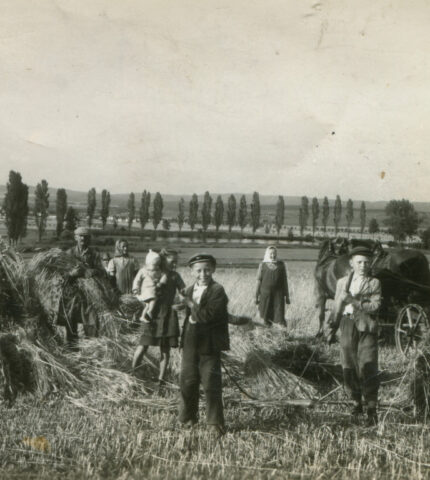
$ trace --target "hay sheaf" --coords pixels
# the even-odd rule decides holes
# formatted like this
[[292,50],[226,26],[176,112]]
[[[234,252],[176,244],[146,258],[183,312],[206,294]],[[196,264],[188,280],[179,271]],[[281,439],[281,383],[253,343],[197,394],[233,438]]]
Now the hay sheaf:
[[289,344],[287,334],[284,330],[275,331],[271,329],[251,331],[239,335],[233,332],[232,341],[232,350],[224,359],[233,381],[237,380],[252,396],[262,401],[290,399],[311,399],[318,397],[318,389],[308,380],[289,371],[283,365],[276,363],[276,354],[286,350],[285,345]]
[[[138,380],[125,373],[131,358],[130,347],[124,348],[127,344],[124,333],[129,329],[129,321],[117,314],[118,296],[111,286],[109,280],[102,276],[70,280],[68,272],[80,262],[60,250],[55,249],[35,255],[27,264],[9,248],[0,258],[0,267],[19,308],[3,327],[9,331],[2,335],[0,344],[5,390],[12,402],[19,392],[30,392],[41,397],[54,393],[60,393],[75,398],[100,390],[119,401],[129,387],[139,388]],[[99,316],[101,338],[91,339],[91,350],[86,347],[87,343],[81,339],[79,353],[67,351],[64,346],[64,331],[61,327],[61,315],[67,316],[73,308],[78,308],[84,315],[89,307]]]
[[99,275],[88,277],[72,278],[68,275],[74,268],[79,267],[85,270],[82,262],[59,249],[51,249],[51,250],[37,254],[28,263],[26,272],[30,280],[31,293],[34,298],[50,321],[55,324],[64,324],[64,318],[70,315],[73,309],[78,309],[85,311],[89,306],[100,317],[119,307],[119,296],[112,286],[107,276]]

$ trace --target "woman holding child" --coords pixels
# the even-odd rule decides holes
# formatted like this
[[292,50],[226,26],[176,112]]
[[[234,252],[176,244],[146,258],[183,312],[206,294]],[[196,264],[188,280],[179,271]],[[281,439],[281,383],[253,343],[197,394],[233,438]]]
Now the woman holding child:
[[[178,256],[177,251],[164,249],[160,253],[150,252],[147,257],[145,267],[138,272],[133,285],[133,292],[145,300],[147,306],[144,310],[142,316],[142,332],[138,346],[134,354],[132,367],[137,368],[150,346],[156,346],[160,348],[160,362],[159,383],[163,384],[170,358],[170,348],[178,348],[178,341],[180,333],[177,313],[172,307],[177,292],[184,292],[185,285],[181,277],[176,271]],[[151,290],[155,292],[150,299],[148,295]]]

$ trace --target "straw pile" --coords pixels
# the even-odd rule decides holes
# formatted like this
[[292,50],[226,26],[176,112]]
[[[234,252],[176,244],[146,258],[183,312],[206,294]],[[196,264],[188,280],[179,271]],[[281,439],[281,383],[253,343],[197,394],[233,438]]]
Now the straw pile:
[[284,365],[277,363],[276,352],[287,352],[289,342],[286,332],[281,330],[276,332],[270,329],[250,331],[240,335],[235,335],[232,339],[233,350],[226,356],[225,363],[233,378],[237,380],[251,395],[261,403],[278,401],[282,403],[285,399],[312,399],[318,397],[318,390],[311,382],[287,370]]
[[[4,378],[5,396],[11,403],[19,392],[31,392],[41,397],[51,393],[62,393],[74,398],[93,392],[102,391],[112,399],[120,400],[129,388],[140,389],[140,382],[126,373],[131,356],[130,340],[124,341],[123,331],[127,329],[129,322],[119,316],[116,309],[120,301],[107,278],[102,277],[80,278],[71,281],[67,273],[80,262],[60,250],[54,249],[36,255],[26,264],[20,256],[1,243],[3,250],[0,260],[0,268],[7,306],[13,298],[13,309],[3,310],[8,312],[7,322],[4,322],[0,339],[0,359],[5,373]],[[103,337],[86,341],[81,338],[79,352],[73,353],[64,348],[64,331],[61,326],[74,307],[84,315],[90,307],[99,319]]]

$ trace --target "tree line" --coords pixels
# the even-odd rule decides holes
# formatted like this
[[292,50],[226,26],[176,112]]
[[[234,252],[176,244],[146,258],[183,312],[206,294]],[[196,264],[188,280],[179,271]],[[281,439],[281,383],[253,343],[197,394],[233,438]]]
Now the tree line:
[[[254,234],[261,226],[261,207],[259,193],[254,191],[249,206],[245,195],[241,195],[238,203],[234,194],[230,195],[225,203],[219,194],[214,203],[210,194],[207,190],[200,205],[198,196],[194,192],[187,206],[184,198],[180,198],[176,220],[180,232],[186,221],[193,232],[199,223],[204,233],[213,224],[217,233],[222,225],[227,225],[229,233],[237,224],[242,232],[249,224]],[[33,213],[40,241],[45,234],[50,202],[48,182],[44,179],[36,185],[32,211],[28,203],[28,187],[23,181],[20,172],[10,171],[3,204],[3,209],[9,239],[13,244],[26,235],[28,215]],[[331,208],[328,197],[324,197],[321,207],[318,198],[302,197],[298,213],[298,221],[301,237],[310,223],[313,237],[320,222],[325,236],[331,215],[334,226],[334,234],[338,234],[343,212],[344,213],[348,235],[354,218],[354,203],[351,199],[347,200],[344,212],[341,198],[338,194]],[[156,192],[151,204],[151,193],[145,189],[141,195],[139,208],[137,210],[135,194],[130,192],[127,203],[127,223],[130,230],[137,217],[143,230],[151,220],[155,231],[162,224],[164,230],[170,230],[170,221],[163,217],[164,202],[161,194]],[[397,242],[417,233],[418,228],[422,221],[411,202],[404,199],[389,201],[385,209],[386,218],[384,222]],[[80,220],[77,209],[68,205],[67,194],[63,187],[56,190],[55,210],[56,214],[56,234],[59,238],[63,231],[73,232]],[[89,227],[93,226],[93,221],[97,213],[96,188],[91,188],[87,195],[86,219]],[[104,229],[110,214],[111,193],[105,189],[101,193],[101,204],[98,212]],[[285,222],[285,199],[280,195],[277,200],[274,221],[274,225],[279,236]],[[367,219],[366,203],[362,201],[359,208],[360,230],[362,235],[366,227]],[[368,233],[373,234],[379,232],[379,224],[373,217],[368,223]],[[112,227],[117,229],[118,219],[114,214]],[[430,228],[425,231],[425,238],[430,237]]]

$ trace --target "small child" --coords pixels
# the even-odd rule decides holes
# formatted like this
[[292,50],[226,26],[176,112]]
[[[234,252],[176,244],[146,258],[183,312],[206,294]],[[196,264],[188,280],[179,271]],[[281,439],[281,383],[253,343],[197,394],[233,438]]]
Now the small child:
[[142,312],[141,320],[145,322],[150,322],[153,318],[154,312],[157,302],[157,298],[161,287],[167,283],[167,275],[163,270],[162,259],[160,255],[154,251],[150,250],[145,259],[145,266],[138,271],[133,283],[133,292],[137,297],[141,301],[145,304],[144,308]]
[[209,429],[219,436],[225,433],[222,394],[221,361],[221,351],[229,349],[229,336],[228,327],[229,317],[227,309],[228,299],[223,287],[212,279],[216,266],[216,261],[213,256],[205,254],[192,256],[188,263],[195,281],[193,285],[186,290],[184,301],[187,307],[187,314],[184,324],[181,343],[183,349],[180,379],[180,397],[179,420],[188,427],[193,427],[198,421],[199,387],[202,383],[206,399],[206,419]]

